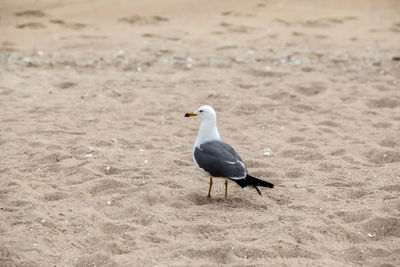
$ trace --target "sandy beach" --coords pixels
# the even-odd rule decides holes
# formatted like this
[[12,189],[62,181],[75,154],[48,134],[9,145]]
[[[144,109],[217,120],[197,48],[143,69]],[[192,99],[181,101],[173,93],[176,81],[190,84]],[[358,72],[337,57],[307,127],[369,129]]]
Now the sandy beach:
[[[2,2],[0,9],[0,266],[385,266],[400,266],[400,1],[302,1],[235,1],[187,0],[113,1],[109,0],[87,1],[22,0]],[[287,187],[263,188],[261,197],[255,190],[244,190],[229,182],[228,198],[224,198],[224,180],[215,178],[211,199],[206,197],[209,178],[195,168],[192,158],[192,150],[200,122],[199,118],[185,118],[184,114],[206,104],[214,107],[218,117],[218,128],[223,140],[232,145],[243,158],[251,175]]]

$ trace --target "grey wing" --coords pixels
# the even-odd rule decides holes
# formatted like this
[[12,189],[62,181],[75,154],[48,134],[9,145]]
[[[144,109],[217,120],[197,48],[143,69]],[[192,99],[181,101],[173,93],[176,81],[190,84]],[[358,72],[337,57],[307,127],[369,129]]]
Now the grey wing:
[[215,141],[211,142],[208,142],[195,148],[194,155],[196,161],[200,168],[201,168],[208,172],[211,176],[218,177],[223,177],[230,178],[236,180],[245,178],[247,174],[246,168],[242,160],[239,155],[235,152],[233,148],[227,144],[221,141]]

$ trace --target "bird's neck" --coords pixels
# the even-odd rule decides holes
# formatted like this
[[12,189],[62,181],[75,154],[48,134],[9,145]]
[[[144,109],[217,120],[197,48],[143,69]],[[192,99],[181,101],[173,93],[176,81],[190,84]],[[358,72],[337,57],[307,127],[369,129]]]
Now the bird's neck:
[[199,146],[199,145],[210,141],[221,140],[216,124],[217,124],[216,120],[203,120],[200,126],[197,138],[195,143],[195,147]]

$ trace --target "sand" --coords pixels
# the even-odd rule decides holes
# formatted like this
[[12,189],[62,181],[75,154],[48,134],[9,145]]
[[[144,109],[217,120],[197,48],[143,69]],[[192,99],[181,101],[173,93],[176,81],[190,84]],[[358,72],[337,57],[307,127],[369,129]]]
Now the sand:
[[[300,266],[400,266],[400,261],[400,38],[400,1],[198,1],[192,0],[110,1],[40,1],[2,1],[0,11],[0,266]],[[209,179],[196,169],[192,161],[192,148],[200,122],[199,118],[184,118],[184,114],[205,104],[211,105],[217,110],[219,130],[223,140],[231,144],[245,161],[251,175],[288,187],[264,189],[262,198],[253,190],[245,191],[230,182],[228,199],[224,199],[224,179],[215,179],[211,198],[206,198]]]

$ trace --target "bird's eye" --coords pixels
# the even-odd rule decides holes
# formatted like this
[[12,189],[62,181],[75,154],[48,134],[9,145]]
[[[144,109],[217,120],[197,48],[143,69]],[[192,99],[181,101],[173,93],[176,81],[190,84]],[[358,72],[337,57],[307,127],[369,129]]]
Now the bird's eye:
[[199,110],[200,113],[204,112],[202,111],[204,110]]

